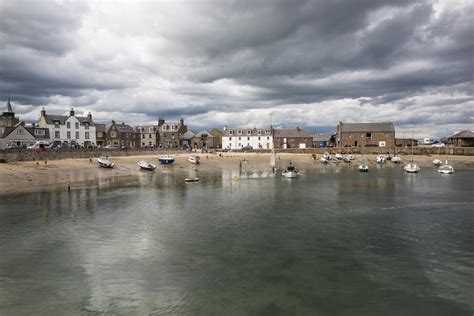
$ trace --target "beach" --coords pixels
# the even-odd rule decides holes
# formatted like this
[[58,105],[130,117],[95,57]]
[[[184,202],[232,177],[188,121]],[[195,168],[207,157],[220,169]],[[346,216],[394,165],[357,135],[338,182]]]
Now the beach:
[[[150,155],[111,157],[109,159],[117,165],[112,169],[105,169],[98,167],[97,159],[69,159],[45,161],[38,161],[16,162],[0,164],[0,194],[46,190],[50,188],[69,187],[93,185],[97,182],[109,179],[125,182],[127,178],[142,175],[144,171],[140,170],[137,164],[141,159],[158,165],[155,172],[180,172],[185,175],[191,172],[195,173],[228,170],[239,170],[239,162],[242,162],[242,172],[247,173],[265,171],[269,171],[270,153],[241,153],[229,152],[217,154],[198,154],[201,158],[201,162],[198,166],[187,162],[188,153],[179,152],[173,155],[176,160],[174,164],[170,166],[158,164],[157,159],[159,155]],[[369,166],[376,166],[375,155],[355,155],[355,161],[348,163],[343,162],[323,164],[319,162],[320,154],[315,161],[310,154],[301,154],[279,153],[277,157],[277,166],[281,170],[291,161],[302,173],[318,169],[334,169],[355,168],[361,158],[365,159]],[[449,156],[449,162],[457,169],[474,169],[474,156]],[[415,156],[415,160],[422,169],[433,168],[432,159],[439,159],[444,160],[442,156],[429,155],[431,156]],[[383,167],[399,167],[409,160],[410,155],[402,156],[402,164],[395,164],[388,161]]]

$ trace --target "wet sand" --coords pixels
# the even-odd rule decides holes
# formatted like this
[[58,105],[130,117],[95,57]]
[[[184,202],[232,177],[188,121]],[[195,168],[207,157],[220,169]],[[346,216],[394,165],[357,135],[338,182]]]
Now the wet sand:
[[[109,159],[117,165],[114,169],[99,168],[96,159],[69,159],[44,162],[19,162],[4,164],[0,164],[0,194],[6,194],[46,190],[52,188],[67,188],[68,182],[73,187],[88,185],[107,180],[125,181],[131,177],[136,177],[146,172],[139,169],[137,162],[143,159],[158,166],[154,172],[158,173],[166,171],[181,172],[185,175],[195,172],[207,172],[227,170],[239,170],[239,162],[242,161],[242,172],[249,173],[269,170],[270,153],[234,153],[230,152],[220,154],[198,154],[201,158],[201,164],[197,165],[192,164],[187,161],[188,153],[179,153],[174,155],[176,162],[170,166],[158,165],[157,156],[137,156],[113,157]],[[323,164],[319,162],[320,154],[315,161],[309,154],[300,154],[278,153],[277,158],[278,169],[284,168],[291,161],[302,172],[324,168],[331,169],[356,168],[362,156],[356,154],[354,163],[343,163],[345,162]],[[457,169],[474,169],[474,156],[449,156],[449,162]],[[415,160],[422,168],[434,168],[431,160],[438,159],[444,160],[444,156],[415,156]],[[397,165],[387,160],[386,167],[400,167],[412,157],[402,155],[402,163]],[[363,157],[370,166],[376,166],[375,155],[367,155]]]

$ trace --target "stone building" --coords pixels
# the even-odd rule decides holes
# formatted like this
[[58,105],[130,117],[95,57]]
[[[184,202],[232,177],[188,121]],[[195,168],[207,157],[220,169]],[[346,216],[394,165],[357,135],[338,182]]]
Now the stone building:
[[274,148],[279,149],[301,148],[299,149],[309,148],[313,147],[313,137],[305,132],[302,128],[297,127],[295,128],[281,128],[273,129],[273,138]]
[[4,149],[9,147],[14,148],[24,148],[28,146],[34,145],[38,141],[50,142],[49,128],[40,128],[34,125],[27,126],[22,122],[13,127],[5,127],[2,134],[0,134],[0,149]]
[[106,125],[105,130],[105,146],[112,146],[117,147],[122,149],[131,148],[140,148],[140,133],[136,132],[136,130],[123,122],[121,124],[117,124],[113,119],[111,123]]
[[158,147],[158,136],[159,138],[158,130],[158,126],[156,125],[148,125],[144,126],[137,126],[136,129],[137,132],[140,133],[140,147],[145,148],[153,148]]
[[448,140],[449,144],[453,144],[454,146],[463,147],[474,147],[474,132],[472,131],[465,130],[457,133],[449,137]]
[[104,147],[106,144],[106,124],[101,124],[97,123],[96,126],[96,143],[98,147]]
[[345,123],[339,122],[336,128],[336,141],[337,147],[395,147],[395,128],[393,122],[375,123]]
[[211,149],[216,148],[216,139],[210,132],[206,131],[202,131],[197,133],[196,133],[191,140],[192,142],[191,146],[195,149]]
[[166,148],[176,148],[180,147],[180,136],[187,132],[187,127],[184,123],[184,119],[182,117],[179,122],[165,122],[164,118],[160,117],[158,121],[158,135],[159,147]]
[[15,118],[15,114],[13,111],[10,100],[10,97],[8,96],[5,108],[5,110],[0,117],[0,135],[3,135],[4,132],[6,127],[13,127],[19,124],[19,120],[16,116]]
[[179,136],[180,140],[180,148],[187,149],[192,147],[192,140],[195,134],[191,131],[188,131],[183,134]]

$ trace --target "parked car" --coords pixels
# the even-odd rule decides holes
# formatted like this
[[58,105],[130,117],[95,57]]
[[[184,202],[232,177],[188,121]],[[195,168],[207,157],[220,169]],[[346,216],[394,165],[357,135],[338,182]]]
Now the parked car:
[[253,147],[249,145],[242,147],[242,150],[253,150]]
[[436,144],[432,144],[431,147],[436,147],[440,148],[445,147],[445,144],[443,143],[434,143]]
[[50,147],[50,143],[46,141],[37,141],[36,143],[32,145],[27,147],[27,149],[46,149]]
[[117,149],[120,148],[116,145],[107,145],[103,148],[106,149]]
[[15,143],[10,143],[6,145],[6,149],[16,149],[21,148]]

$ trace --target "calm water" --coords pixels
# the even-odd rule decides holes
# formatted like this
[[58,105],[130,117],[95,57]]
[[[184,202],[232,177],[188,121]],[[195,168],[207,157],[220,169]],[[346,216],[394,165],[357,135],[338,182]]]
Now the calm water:
[[21,195],[0,196],[0,315],[31,314],[193,314],[240,315],[244,314],[381,315],[474,315],[474,226],[473,171],[459,169],[454,176],[441,176],[427,167],[416,175],[403,174],[400,169],[385,168],[365,174],[347,171],[309,173],[293,181],[261,174],[237,181],[231,172],[200,174],[201,183],[182,184],[182,175],[176,176],[171,173],[151,175],[146,173],[125,183],[101,182],[93,187],[74,188],[71,192],[51,191]]

